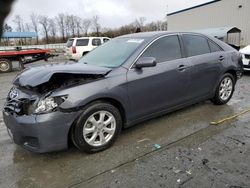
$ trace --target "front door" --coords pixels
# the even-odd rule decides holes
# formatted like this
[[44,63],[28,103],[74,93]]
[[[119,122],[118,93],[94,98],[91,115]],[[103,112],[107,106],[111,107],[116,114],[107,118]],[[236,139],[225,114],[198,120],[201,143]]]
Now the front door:
[[132,112],[132,118],[137,119],[160,111],[177,105],[184,102],[187,98],[186,91],[188,90],[189,82],[189,68],[188,63],[185,58],[182,58],[181,47],[180,49],[179,39],[177,35],[172,35],[170,36],[166,36],[159,39],[149,46],[141,56],[142,57],[152,57],[156,58],[157,64],[155,67],[144,68],[140,69],[134,68],[130,69],[127,74],[128,86],[128,91],[130,100],[130,104]]

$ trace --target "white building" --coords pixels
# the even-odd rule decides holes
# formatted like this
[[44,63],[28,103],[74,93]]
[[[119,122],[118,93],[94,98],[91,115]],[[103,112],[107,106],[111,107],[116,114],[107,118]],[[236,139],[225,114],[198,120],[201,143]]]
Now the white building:
[[250,0],[213,0],[213,1],[189,8],[168,14],[168,30],[179,30],[184,31],[206,29],[210,28],[233,27],[237,27],[242,31],[241,36],[241,42],[240,40],[241,45],[246,45],[250,44]]

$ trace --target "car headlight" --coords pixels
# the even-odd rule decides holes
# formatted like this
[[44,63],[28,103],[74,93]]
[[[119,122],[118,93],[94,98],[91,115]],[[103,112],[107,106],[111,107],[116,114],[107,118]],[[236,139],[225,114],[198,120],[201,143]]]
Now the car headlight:
[[42,99],[38,102],[37,106],[34,112],[35,114],[46,113],[52,112],[54,110],[62,103],[64,102],[67,97],[65,96],[61,97],[49,97]]

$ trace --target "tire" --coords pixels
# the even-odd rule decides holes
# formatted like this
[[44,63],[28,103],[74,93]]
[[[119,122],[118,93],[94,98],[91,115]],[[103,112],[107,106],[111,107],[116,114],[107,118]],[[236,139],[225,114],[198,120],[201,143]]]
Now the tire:
[[223,105],[227,103],[231,98],[233,95],[235,89],[236,79],[232,74],[228,73],[227,73],[223,75],[220,81],[218,86],[217,87],[214,98],[211,101],[216,105]]
[[104,102],[96,102],[89,105],[83,109],[83,112],[78,119],[71,132],[71,139],[74,144],[78,149],[87,153],[93,153],[105,150],[111,146],[117,138],[121,131],[122,125],[122,120],[121,115],[118,109],[112,105],[108,103]]
[[7,73],[7,72],[11,72],[12,70],[12,62],[6,59],[0,59],[0,72]]

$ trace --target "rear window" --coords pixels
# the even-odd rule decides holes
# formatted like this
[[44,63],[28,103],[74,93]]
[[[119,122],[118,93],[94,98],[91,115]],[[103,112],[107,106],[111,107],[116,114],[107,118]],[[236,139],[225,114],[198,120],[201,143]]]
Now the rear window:
[[207,39],[203,37],[196,35],[183,35],[183,40],[186,47],[187,55],[188,57],[200,55],[210,53],[210,50]]
[[76,46],[87,46],[89,42],[89,39],[77,39]]
[[209,40],[208,40],[211,51],[211,52],[215,52],[222,51],[220,47],[216,44],[213,42]]
[[111,39],[105,38],[103,40],[104,43],[109,41]]
[[95,46],[100,46],[101,44],[101,39],[98,39],[96,38],[92,40],[92,45]]
[[72,47],[74,40],[75,39],[69,39],[66,44],[66,46],[69,47],[67,48]]

